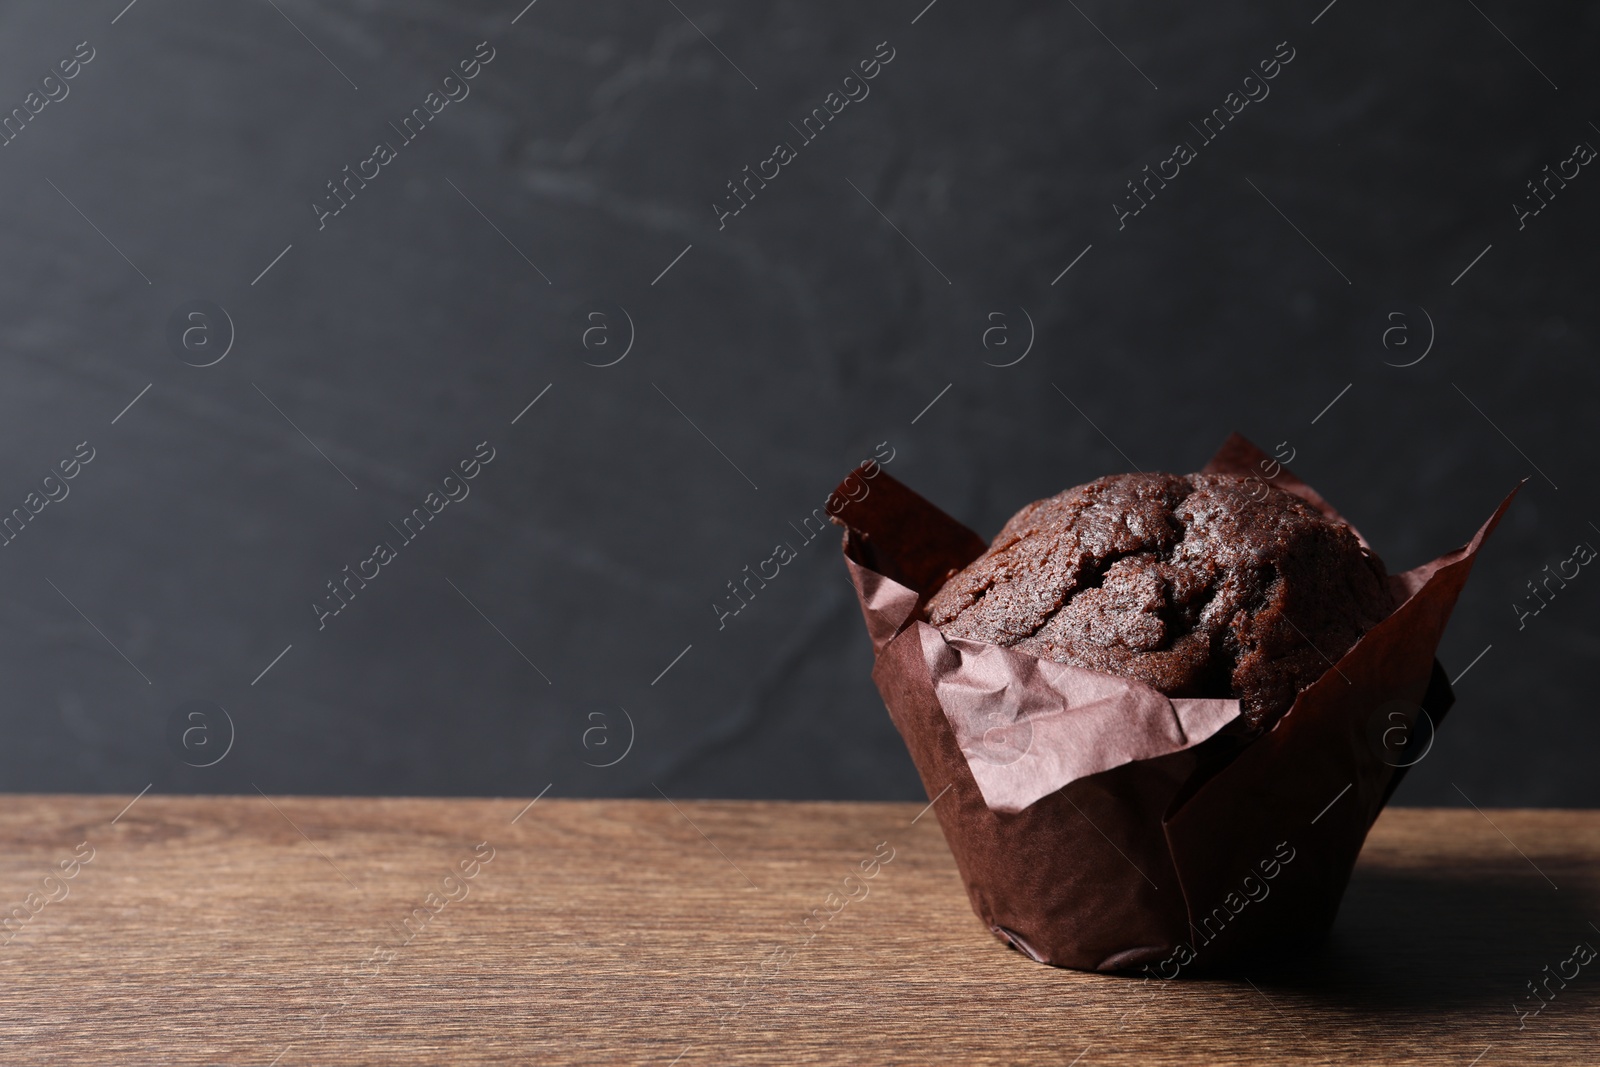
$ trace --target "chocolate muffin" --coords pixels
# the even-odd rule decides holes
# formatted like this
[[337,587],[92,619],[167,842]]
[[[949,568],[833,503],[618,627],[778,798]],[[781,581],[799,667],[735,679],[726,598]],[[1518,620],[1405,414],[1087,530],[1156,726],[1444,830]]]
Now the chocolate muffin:
[[1170,696],[1239,698],[1243,723],[1264,730],[1395,606],[1382,561],[1363,547],[1346,524],[1330,519],[1300,498],[1255,479],[1227,475],[1151,473],[1108,476],[1028,505],[1011,518],[984,554],[948,579],[925,607],[926,620],[947,636],[997,644],[1057,662],[1138,679]]

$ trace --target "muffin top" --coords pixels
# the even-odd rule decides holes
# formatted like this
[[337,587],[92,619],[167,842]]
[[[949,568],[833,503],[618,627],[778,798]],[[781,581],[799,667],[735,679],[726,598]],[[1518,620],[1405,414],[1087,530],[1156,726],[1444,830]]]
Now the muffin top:
[[1301,498],[1257,480],[1228,475],[1151,473],[1108,476],[1028,505],[1010,519],[983,555],[949,578],[925,606],[926,619],[946,636],[992,643],[1064,664],[1135,678],[1170,696],[1239,698],[1243,723],[1257,730],[1268,726],[1395,606],[1382,561],[1363,547],[1347,524],[1329,518]]

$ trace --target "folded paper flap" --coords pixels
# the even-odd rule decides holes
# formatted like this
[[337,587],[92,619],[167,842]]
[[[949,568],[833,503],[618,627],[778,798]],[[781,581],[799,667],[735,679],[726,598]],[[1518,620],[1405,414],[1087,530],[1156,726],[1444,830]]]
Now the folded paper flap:
[[916,592],[856,562],[849,555],[849,544],[856,534],[847,530],[845,561],[851,582],[855,589],[875,654],[881,653],[886,645],[910,622],[916,611],[920,598]]
[[1237,699],[1169,698],[1140,681],[1044,660],[987,643],[945,638],[935,627],[918,622],[917,632],[937,697],[989,809],[1014,813],[1074,781],[1127,763],[1183,751],[1207,739],[1241,714]]
[[848,475],[830,497],[826,507],[834,522],[846,528],[845,551],[847,558],[911,590],[923,599],[934,594],[947,578],[981,555],[989,547],[979,536],[869,461]]

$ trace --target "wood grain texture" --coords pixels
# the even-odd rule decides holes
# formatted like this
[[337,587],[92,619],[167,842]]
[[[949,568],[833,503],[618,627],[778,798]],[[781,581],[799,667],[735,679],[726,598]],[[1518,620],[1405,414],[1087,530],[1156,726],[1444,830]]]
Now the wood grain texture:
[[[1288,972],[1230,980],[1149,982],[1055,970],[1034,964],[994,940],[972,915],[936,820],[914,804],[568,801],[546,797],[520,815],[528,799],[339,799],[145,796],[114,822],[126,796],[7,796],[0,812],[0,900],[7,909],[60,892],[0,945],[0,1063],[332,1064],[497,1063],[583,1064],[1204,1064],[1223,1063],[1564,1064],[1600,1062],[1600,960],[1588,966],[1522,1027],[1512,1006],[1582,941],[1600,945],[1600,812],[1390,809],[1374,828],[1329,945]],[[876,876],[848,884],[854,900],[808,933],[800,925],[866,861]],[[41,883],[85,841],[94,857],[48,891]]]

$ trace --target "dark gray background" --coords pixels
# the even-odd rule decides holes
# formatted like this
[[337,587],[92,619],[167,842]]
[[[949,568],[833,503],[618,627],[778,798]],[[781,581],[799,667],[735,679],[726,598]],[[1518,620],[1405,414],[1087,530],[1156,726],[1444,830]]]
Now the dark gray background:
[[[1022,503],[1126,466],[1191,471],[1233,430],[1296,449],[1295,468],[1362,528],[1395,571],[1461,544],[1519,477],[1533,478],[1480,562],[1440,651],[1458,686],[1457,710],[1399,794],[1401,803],[1591,805],[1600,800],[1592,681],[1600,578],[1585,572],[1521,632],[1512,605],[1539,570],[1593,540],[1597,177],[1589,167],[1520,233],[1512,207],[1529,178],[1593,142],[1593,6],[1449,2],[980,4],[950,0],[821,6],[540,0],[514,23],[522,3],[97,2],[7,5],[0,17],[0,111],[16,107],[51,65],[88,39],[97,56],[1,155],[0,510],[12,509],[85,439],[97,456],[0,556],[3,789],[505,794],[726,796],[916,798],[921,787],[869,680],[870,650],[832,538],[814,543],[720,633],[711,603],[882,440],[895,450],[889,471],[988,537]],[[497,56],[431,126],[319,233],[309,204],[485,38]],[[496,460],[322,632],[310,604],[485,438]],[[826,131],[719,233],[711,204],[885,40],[896,57]],[[1285,40],[1296,59],[1121,232],[1111,204]],[[180,363],[164,339],[169,314],[197,296],[225,306],[237,332],[228,358],[204,370]],[[226,708],[237,734],[227,758],[204,770],[168,742],[169,721],[188,700]],[[586,352],[587,313],[608,308],[614,345]],[[624,362],[597,368],[623,341],[617,306],[632,316],[637,340]],[[1397,321],[1410,329],[1408,348],[1381,343]]]

